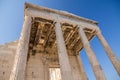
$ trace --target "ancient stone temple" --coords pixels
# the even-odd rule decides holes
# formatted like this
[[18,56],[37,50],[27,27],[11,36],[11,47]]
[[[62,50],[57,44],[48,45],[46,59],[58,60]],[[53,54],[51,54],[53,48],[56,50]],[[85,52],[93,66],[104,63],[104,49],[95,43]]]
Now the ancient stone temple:
[[79,56],[79,52],[84,48],[85,50],[91,65],[96,78],[96,80],[106,80],[105,76],[97,59],[89,43],[89,42],[92,38],[97,36],[103,46],[104,49],[119,75],[120,75],[120,63],[119,61],[112,51],[104,37],[103,37],[99,28],[96,21],[91,20],[77,16],[73,14],[63,11],[54,10],[52,9],[41,7],[27,3],[25,3],[24,15],[24,19],[23,26],[19,41],[16,41],[9,43],[0,46],[0,80],[86,80],[88,79],[84,70],[81,60]]

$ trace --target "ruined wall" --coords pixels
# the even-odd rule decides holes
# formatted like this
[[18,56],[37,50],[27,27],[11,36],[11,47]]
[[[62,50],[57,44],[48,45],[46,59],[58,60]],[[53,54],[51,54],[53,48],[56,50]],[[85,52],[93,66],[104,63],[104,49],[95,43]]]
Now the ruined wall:
[[7,43],[2,45],[0,45],[0,80],[9,80],[10,73],[13,65],[15,53],[16,53],[16,49],[17,47],[18,41],[14,41],[14,42]]
[[44,63],[43,59],[42,61],[43,57],[42,59],[42,54],[41,53],[37,53],[34,55],[30,54],[30,55],[28,59],[26,67],[25,80],[49,80],[46,78],[50,77],[48,76],[49,72],[45,72],[49,70],[48,69]]
[[[31,52],[30,54],[26,65],[25,78],[25,80],[49,80],[50,77],[49,72],[49,68],[53,67],[54,68],[59,68],[58,62],[55,61],[54,63],[54,59],[50,58],[51,59],[47,59],[50,61],[47,61],[47,65],[45,62],[44,64],[44,60],[42,54],[44,53],[37,53],[34,55],[33,56]],[[17,47],[18,41],[14,41],[14,42],[7,43],[3,45],[0,45],[0,80],[9,80],[10,73],[14,62],[14,59]],[[74,79],[77,80],[81,80],[80,76],[81,74],[80,70],[79,69],[78,60],[77,62],[76,56],[69,56],[69,58],[73,74]],[[52,73],[50,74],[54,76],[54,74]],[[60,77],[60,74],[56,74],[59,75]],[[53,56],[54,58],[54,55]]]

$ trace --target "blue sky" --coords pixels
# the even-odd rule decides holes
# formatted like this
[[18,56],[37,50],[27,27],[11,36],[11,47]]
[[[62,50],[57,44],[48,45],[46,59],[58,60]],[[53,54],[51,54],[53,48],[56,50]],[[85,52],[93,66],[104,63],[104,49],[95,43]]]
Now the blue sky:
[[[24,2],[29,2],[38,5],[56,9],[63,10],[67,11],[80,16],[98,21],[99,22],[98,26],[99,26],[104,36],[115,53],[115,54],[118,58],[120,61],[120,1],[118,0],[24,0],[0,0],[0,44],[5,44],[3,43],[13,41],[19,39],[20,34],[23,22],[24,8]],[[99,41],[95,36],[90,43],[101,66],[104,72],[107,79],[108,80],[120,80],[120,79],[111,63],[108,58],[101,45]],[[80,53],[81,58],[88,78],[90,79],[88,80],[95,80],[95,76],[94,75],[92,69],[90,65],[86,54],[84,50],[84,48]]]

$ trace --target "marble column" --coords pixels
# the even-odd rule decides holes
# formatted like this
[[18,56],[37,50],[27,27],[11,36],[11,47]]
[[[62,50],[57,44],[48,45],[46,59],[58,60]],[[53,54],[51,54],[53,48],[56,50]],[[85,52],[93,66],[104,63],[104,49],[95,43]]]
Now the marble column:
[[96,34],[101,43],[104,48],[104,49],[106,52],[108,56],[116,70],[120,77],[120,62],[113,52],[112,50],[105,39],[101,33],[101,32],[102,31],[98,30],[97,34]]
[[25,70],[27,58],[28,49],[29,41],[30,32],[32,19],[30,16],[26,16],[25,14],[24,21],[24,22],[22,30],[19,41],[16,53],[14,61],[14,63],[12,71],[11,70],[10,80],[24,80],[25,74]]
[[62,31],[61,26],[59,21],[55,24],[55,28],[56,40],[57,43],[56,46],[57,44],[58,54],[60,67],[62,80],[75,80],[73,78],[71,69],[68,56],[65,43]]
[[79,27],[79,33],[81,40],[83,44],[83,46],[85,50],[91,65],[96,78],[96,80],[106,80],[106,79],[100,65],[96,58],[95,54],[94,54],[93,50],[92,50],[86,35],[85,32],[84,32],[82,27],[80,25]]
[[86,74],[84,70],[84,67],[83,67],[81,59],[79,53],[77,56],[77,60],[79,64],[79,68],[82,74],[82,80],[87,80],[87,78]]

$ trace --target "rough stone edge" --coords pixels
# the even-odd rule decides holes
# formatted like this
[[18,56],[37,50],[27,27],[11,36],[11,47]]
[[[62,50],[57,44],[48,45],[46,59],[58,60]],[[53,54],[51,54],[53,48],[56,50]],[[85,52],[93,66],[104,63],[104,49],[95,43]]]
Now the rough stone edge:
[[20,40],[16,40],[14,41],[6,42],[2,44],[0,44],[0,47],[11,44],[12,43],[18,43],[19,41]]

